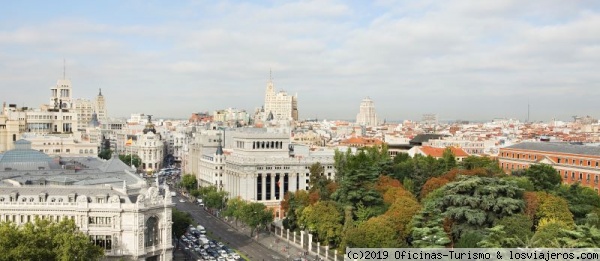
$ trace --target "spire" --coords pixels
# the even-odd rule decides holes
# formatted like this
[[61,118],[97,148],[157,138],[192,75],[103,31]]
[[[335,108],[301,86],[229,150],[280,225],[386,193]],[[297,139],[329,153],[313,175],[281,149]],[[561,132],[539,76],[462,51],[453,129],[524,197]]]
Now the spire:
[[66,78],[66,60],[67,59],[63,58],[63,80],[67,79]]
[[101,88],[99,88],[99,95],[97,96],[102,96]]
[[218,146],[216,151],[216,155],[223,155],[222,141],[221,137],[221,133],[218,133],[219,138],[218,139]]
[[270,67],[270,72],[269,81],[273,82],[272,81],[272,70]]

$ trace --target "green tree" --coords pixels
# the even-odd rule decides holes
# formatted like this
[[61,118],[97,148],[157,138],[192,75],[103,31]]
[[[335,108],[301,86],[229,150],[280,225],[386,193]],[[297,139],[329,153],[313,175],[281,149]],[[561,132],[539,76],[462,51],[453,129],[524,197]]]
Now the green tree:
[[538,228],[534,235],[532,239],[535,242],[534,247],[542,247],[547,248],[556,247],[559,245],[558,240],[561,236],[564,230],[569,230],[570,228],[562,222],[550,221],[550,222]]
[[441,189],[439,189],[428,194],[428,195],[423,201],[423,207],[420,212],[414,215],[409,225],[409,228],[411,232],[412,246],[418,248],[442,248],[452,242],[449,236],[444,229],[444,217],[440,207],[440,202],[445,192]]
[[341,237],[343,216],[338,209],[335,202],[331,201],[320,201],[315,204],[304,208],[298,222],[303,225],[309,232],[316,234],[317,238],[321,243],[337,245],[340,241]]
[[551,165],[545,164],[532,164],[525,172],[525,176],[531,180],[536,190],[539,191],[545,190],[546,191],[553,190],[560,186],[562,180],[558,171],[554,169]]
[[226,199],[228,194],[226,191],[220,190],[216,190],[216,187],[215,190],[213,190],[205,194],[203,198],[206,207],[209,208],[216,209],[220,209],[224,208],[226,203]]
[[512,248],[521,247],[520,243],[526,241],[533,236],[533,221],[525,215],[521,214],[515,214],[515,215],[503,217],[495,222],[494,226],[503,226],[507,236],[507,238],[512,238],[504,242],[501,247],[508,248]]
[[28,223],[22,226],[17,226],[13,223],[7,222],[0,223],[0,256],[0,260],[65,260],[67,261],[79,259],[88,260],[98,260],[104,256],[103,249],[91,242],[88,236],[78,229],[73,220],[68,219],[60,222],[53,222],[46,220],[37,219],[32,223]]
[[329,200],[331,194],[328,187],[333,182],[324,175],[324,167],[318,162],[311,165],[309,170],[310,174],[309,179],[309,193],[318,192],[320,200]]
[[193,219],[189,213],[180,211],[173,207],[172,212],[172,223],[173,221],[172,229],[173,233],[179,238],[181,235],[185,234],[187,228],[193,223]]
[[309,205],[309,195],[307,191],[303,190],[298,190],[294,192],[287,192],[282,203],[282,209],[286,212],[286,216],[283,222],[283,225],[291,230],[296,230],[299,226],[298,220],[302,213],[303,209]]
[[519,188],[513,183],[503,179],[486,177],[470,176],[462,176],[457,178],[457,181],[446,185],[440,189],[444,196],[441,198],[439,206],[444,216],[450,218],[453,222],[453,235],[456,239],[460,238],[461,234],[470,230],[481,230],[490,227],[495,221],[504,217],[519,213],[524,209],[524,203],[522,199],[523,190]]
[[182,176],[181,183],[182,187],[184,188],[189,192],[197,188],[198,182],[195,176],[191,174],[186,174]]
[[459,163],[459,167],[467,170],[480,169],[484,169],[491,175],[498,175],[503,174],[502,170],[499,166],[498,162],[487,157],[474,156],[470,156],[465,158]]
[[447,171],[448,171],[456,167],[457,166],[457,162],[455,156],[452,151],[449,147],[444,150],[443,155],[441,159],[441,164],[442,162],[443,168]]
[[250,236],[253,236],[254,232],[257,228],[264,227],[273,222],[273,212],[265,207],[264,203],[252,202],[242,206],[241,213],[241,218],[243,222],[251,228],[251,232]]
[[558,246],[562,247],[573,248],[600,248],[600,230],[593,225],[589,224],[584,224],[582,225],[578,225],[572,230],[566,229],[562,229],[557,240]]
[[112,150],[106,149],[99,151],[98,157],[105,160],[109,160],[112,156]]
[[247,202],[239,197],[235,197],[237,198],[229,199],[227,202],[227,206],[223,212],[221,213],[225,216],[228,217],[232,217],[235,219],[236,225],[237,227],[238,221],[238,220],[242,219],[244,206],[247,205]]
[[537,209],[535,218],[539,221],[544,220],[555,220],[564,224],[571,229],[575,225],[573,215],[569,210],[568,204],[566,200],[558,196],[556,196],[542,192],[538,192],[538,195],[540,202],[538,209]]
[[600,197],[597,192],[590,188],[582,186],[578,183],[576,183],[569,185],[561,185],[555,192],[555,194],[567,200],[569,209],[573,215],[576,222],[581,223],[585,222],[586,216],[591,213],[600,208]]
[[354,228],[349,229],[346,233],[345,237],[347,237],[346,246],[350,247],[369,248],[389,248],[400,247],[401,245],[398,239],[398,236],[390,220],[384,216],[377,216],[379,217],[374,217]]
[[133,164],[138,169],[141,164],[141,160],[139,156],[134,154],[135,155],[128,154],[126,155],[119,155],[119,158],[120,160],[128,165]]
[[475,230],[473,231],[469,231],[464,233],[460,238],[454,245],[454,248],[477,248],[479,243],[485,238],[484,234],[479,230]]

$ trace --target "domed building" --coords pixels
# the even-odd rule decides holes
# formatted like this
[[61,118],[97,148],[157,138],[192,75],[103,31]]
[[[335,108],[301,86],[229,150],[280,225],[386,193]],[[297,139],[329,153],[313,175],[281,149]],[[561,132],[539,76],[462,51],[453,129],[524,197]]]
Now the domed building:
[[158,171],[162,167],[164,156],[164,145],[159,134],[157,132],[154,124],[152,123],[151,118],[152,115],[148,115],[148,121],[143,130],[143,134],[140,135],[137,140],[138,155],[142,161],[141,166],[142,169],[148,172]]
[[81,231],[89,235],[90,240],[104,249],[105,258],[111,260],[172,260],[172,249],[171,212],[173,206],[168,188],[162,193],[155,187],[148,187],[146,181],[131,171],[129,167],[115,156],[108,160],[103,160],[96,157],[51,157],[44,153],[31,148],[31,141],[19,140],[14,143],[14,149],[0,154],[0,222],[12,222],[18,225],[22,225],[40,218],[56,221],[72,218]]

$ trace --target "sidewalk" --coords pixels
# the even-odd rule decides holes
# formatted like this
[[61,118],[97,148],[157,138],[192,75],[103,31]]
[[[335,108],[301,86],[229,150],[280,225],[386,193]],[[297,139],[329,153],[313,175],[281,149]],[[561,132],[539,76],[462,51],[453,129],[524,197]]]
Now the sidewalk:
[[[255,231],[253,239],[265,247],[269,248],[287,258],[285,260],[292,260],[296,258],[302,258],[304,254],[307,250],[301,248],[297,245],[292,242],[291,236],[289,241],[280,238],[267,231],[261,231],[257,236],[257,232]],[[235,220],[226,220],[220,217],[218,217],[211,212],[206,211],[216,218],[224,222],[229,226],[234,229],[250,237],[250,228],[239,222],[237,226]],[[316,255],[314,254],[308,259],[302,259],[305,260],[314,260]]]

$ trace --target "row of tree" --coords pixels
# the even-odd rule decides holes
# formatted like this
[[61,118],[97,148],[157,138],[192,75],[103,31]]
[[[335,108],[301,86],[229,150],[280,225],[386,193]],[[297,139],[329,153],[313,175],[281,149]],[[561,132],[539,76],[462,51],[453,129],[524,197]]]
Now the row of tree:
[[236,224],[240,221],[251,228],[251,236],[253,236],[255,231],[260,228],[264,228],[273,222],[273,212],[262,203],[252,202],[248,202],[238,198],[229,199],[227,192],[221,190],[214,186],[206,186],[198,187],[197,178],[191,174],[187,174],[182,177],[180,184],[189,194],[195,198],[202,199],[206,208],[217,210],[222,210],[221,214],[226,217],[230,217],[235,219]]
[[600,198],[594,190],[577,185],[561,185],[561,177],[550,165],[532,165],[529,169],[506,176],[495,161],[484,157],[468,157],[459,163],[448,149],[440,159],[416,155],[414,159],[403,153],[392,159],[387,154],[386,147],[363,149],[354,154],[349,151],[335,154],[336,180],[330,180],[325,177],[319,163],[310,168],[310,190],[286,193],[282,206],[287,215],[283,225],[293,230],[308,230],[321,243],[340,248],[351,247],[501,247],[533,246],[537,247],[584,246],[595,245],[590,241],[583,241],[584,235],[596,238],[600,208]]
[[223,212],[222,211],[223,216],[228,217],[234,218],[236,225],[240,221],[248,226],[251,230],[250,236],[253,236],[255,231],[261,228],[265,228],[273,222],[273,212],[269,209],[262,203],[254,202],[250,202],[243,200],[239,198],[228,199],[227,206]]

